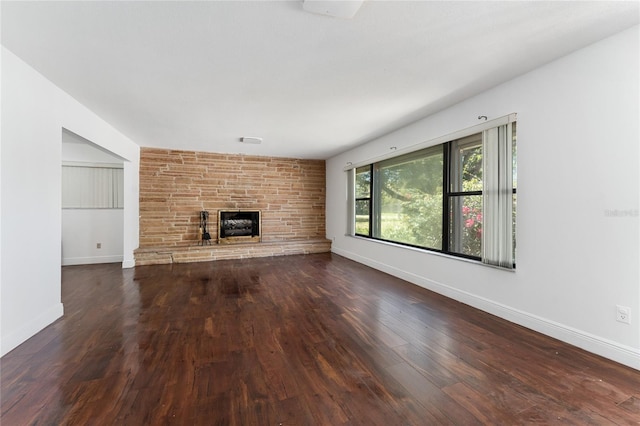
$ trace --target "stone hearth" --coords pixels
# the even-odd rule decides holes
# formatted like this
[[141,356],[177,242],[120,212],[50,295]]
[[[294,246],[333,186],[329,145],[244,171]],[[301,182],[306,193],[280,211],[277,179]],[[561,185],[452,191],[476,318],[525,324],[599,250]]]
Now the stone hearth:
[[331,248],[331,241],[326,239],[308,239],[300,240],[290,239],[292,240],[254,243],[222,244],[216,244],[204,246],[198,246],[148,247],[135,250],[135,266],[177,263],[199,262],[230,259],[237,259],[276,256],[330,252]]

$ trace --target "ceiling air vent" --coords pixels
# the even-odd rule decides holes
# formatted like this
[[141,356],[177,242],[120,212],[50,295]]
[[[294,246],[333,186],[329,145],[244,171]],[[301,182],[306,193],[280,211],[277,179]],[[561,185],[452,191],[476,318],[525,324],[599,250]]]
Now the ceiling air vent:
[[303,9],[308,12],[339,18],[348,19],[353,18],[365,0],[343,0],[339,1],[333,0],[304,0],[303,5]]

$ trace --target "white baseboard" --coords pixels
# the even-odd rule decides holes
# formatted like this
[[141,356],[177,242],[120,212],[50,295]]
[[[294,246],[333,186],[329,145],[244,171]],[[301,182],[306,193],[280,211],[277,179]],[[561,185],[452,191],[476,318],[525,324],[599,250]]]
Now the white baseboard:
[[64,308],[62,303],[57,304],[22,326],[17,330],[6,336],[3,334],[0,344],[0,356],[3,356],[12,350],[61,317],[64,313]]
[[110,256],[100,256],[82,257],[62,258],[62,266],[82,265],[89,264],[112,263],[123,262],[123,255],[112,255]]
[[617,343],[539,316],[534,315],[452,287],[396,268],[390,265],[378,262],[355,253],[332,247],[332,252],[402,279],[432,291],[530,329],[570,344],[640,371],[640,350]]

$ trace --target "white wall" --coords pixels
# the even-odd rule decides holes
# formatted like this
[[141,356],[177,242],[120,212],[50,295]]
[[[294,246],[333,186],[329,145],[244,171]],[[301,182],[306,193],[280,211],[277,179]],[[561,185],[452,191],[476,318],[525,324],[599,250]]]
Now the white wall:
[[60,272],[61,244],[61,146],[62,129],[66,128],[125,159],[125,202],[124,215],[123,266],[134,266],[133,251],[138,245],[138,189],[139,147],[112,127],[50,82],[3,47],[2,52],[1,98],[2,150],[0,175],[1,213],[2,223],[0,269],[0,313],[1,327],[0,354],[3,355],[62,315]]
[[[123,262],[123,209],[62,209],[62,266],[74,265]],[[99,242],[101,247],[97,248]]]
[[102,163],[117,164],[124,164],[124,159],[114,154],[71,132],[63,128],[62,135],[62,162],[69,162]]
[[[73,265],[123,262],[124,224],[124,209],[71,209],[67,208],[62,210],[62,265]],[[123,164],[123,159],[101,149],[90,142],[63,129],[62,136],[62,161],[85,164],[91,166],[102,164]],[[97,248],[97,243],[101,244],[101,248]]]
[[[639,369],[640,355],[639,180],[639,30],[635,27],[563,58],[461,103],[327,161],[327,237],[334,238],[333,251],[515,322]],[[518,114],[518,140],[517,271],[509,272],[457,259],[344,235],[346,230],[346,174],[343,169],[347,162],[359,162],[388,152],[391,145],[400,148],[432,139],[478,124],[477,116],[485,115],[493,119],[513,112]],[[615,322],[615,304],[631,307],[631,325]],[[611,216],[615,209],[631,216]]]

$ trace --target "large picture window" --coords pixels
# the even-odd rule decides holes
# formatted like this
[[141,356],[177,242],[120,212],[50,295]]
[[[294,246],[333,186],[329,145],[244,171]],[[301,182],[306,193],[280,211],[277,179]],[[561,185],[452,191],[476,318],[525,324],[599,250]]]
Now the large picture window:
[[393,156],[351,169],[354,174],[355,231],[355,235],[441,252],[461,257],[479,260],[488,264],[508,268],[515,268],[515,212],[517,172],[516,163],[516,122],[511,120],[504,124],[461,136],[433,146]]
[[442,170],[443,158],[443,147],[435,147],[382,161],[373,165],[374,208],[372,237],[422,247],[440,250],[442,246],[443,176]]

